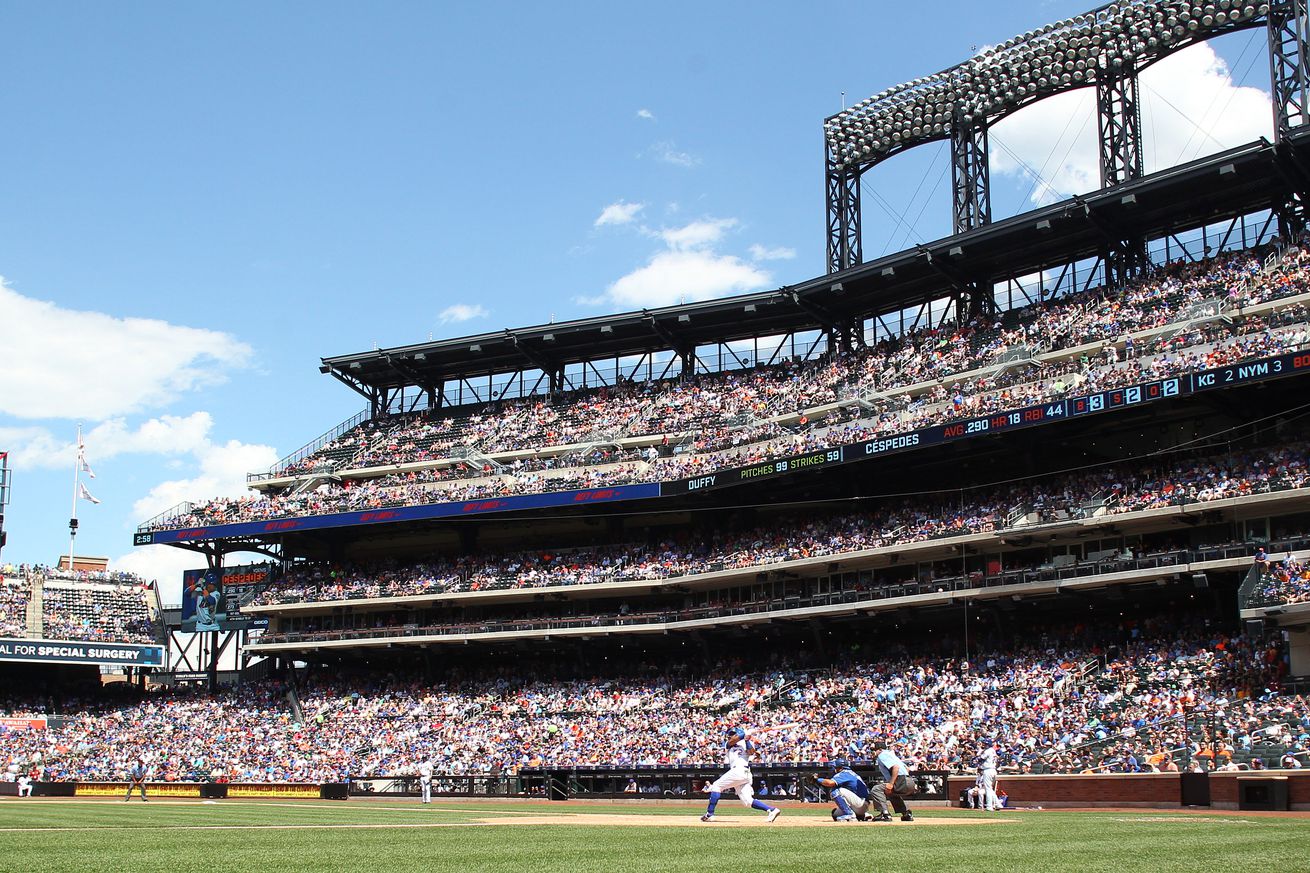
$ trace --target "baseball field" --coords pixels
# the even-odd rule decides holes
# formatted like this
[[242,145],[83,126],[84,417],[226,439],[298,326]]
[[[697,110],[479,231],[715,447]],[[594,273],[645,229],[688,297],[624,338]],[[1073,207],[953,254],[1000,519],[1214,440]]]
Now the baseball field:
[[721,806],[718,821],[700,823],[698,808],[631,804],[407,804],[360,801],[140,801],[39,799],[0,802],[0,871],[119,871],[177,873],[228,871],[396,871],[697,870],[805,870],[863,869],[879,871],[1079,871],[1310,870],[1310,816],[1302,814],[1124,811],[1006,811],[994,813],[924,808],[913,822],[837,824],[822,807],[792,807],[771,826],[758,814]]

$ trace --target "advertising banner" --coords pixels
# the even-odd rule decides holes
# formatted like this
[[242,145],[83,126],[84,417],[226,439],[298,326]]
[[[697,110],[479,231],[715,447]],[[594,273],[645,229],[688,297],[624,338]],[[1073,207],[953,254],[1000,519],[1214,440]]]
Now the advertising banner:
[[0,638],[0,661],[16,661],[42,663],[79,663],[134,666],[162,666],[164,659],[163,646],[106,642],[88,642],[36,639],[10,639]]

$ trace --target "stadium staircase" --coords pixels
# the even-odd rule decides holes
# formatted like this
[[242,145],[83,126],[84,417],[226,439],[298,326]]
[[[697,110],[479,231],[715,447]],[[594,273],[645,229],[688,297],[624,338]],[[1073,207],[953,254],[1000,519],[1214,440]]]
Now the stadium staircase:
[[1239,610],[1254,608],[1271,605],[1278,602],[1277,597],[1265,594],[1263,590],[1261,566],[1253,563],[1238,590],[1238,598]]
[[34,639],[43,638],[43,579],[39,574],[33,573],[27,578],[31,586],[26,614],[26,637]]
[[304,715],[294,682],[288,684],[286,696],[288,702],[295,722],[300,724],[304,724]]
[[506,466],[483,452],[475,446],[470,445],[460,449],[451,450],[450,456],[464,461],[470,466],[488,476],[503,475],[508,471]]

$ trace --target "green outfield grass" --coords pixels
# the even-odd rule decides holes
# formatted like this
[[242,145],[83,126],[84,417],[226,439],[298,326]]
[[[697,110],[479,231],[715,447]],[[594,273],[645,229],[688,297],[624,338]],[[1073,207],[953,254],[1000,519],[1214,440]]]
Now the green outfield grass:
[[[1310,870],[1310,819],[1215,813],[1119,812],[1019,812],[998,814],[1014,822],[974,826],[863,824],[809,828],[709,826],[699,823],[697,808],[600,805],[418,804],[291,801],[151,802],[49,802],[0,802],[0,872],[57,873],[64,871],[118,871],[174,873],[233,871],[536,871],[793,870],[834,871],[1079,871]],[[686,819],[686,827],[593,825],[477,824],[481,818],[512,819],[569,813],[591,813]],[[922,810],[920,818],[973,819],[984,814],[952,810]],[[786,819],[824,818],[825,808],[786,809]],[[743,810],[720,807],[725,816],[742,816]]]

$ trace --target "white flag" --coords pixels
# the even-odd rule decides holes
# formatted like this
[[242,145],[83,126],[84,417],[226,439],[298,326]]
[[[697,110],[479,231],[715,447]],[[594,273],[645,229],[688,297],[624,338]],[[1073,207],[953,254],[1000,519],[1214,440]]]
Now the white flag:
[[94,479],[96,478],[95,474],[83,454],[81,457],[81,470],[87,474],[89,478]]
[[88,500],[94,504],[100,504],[101,502],[90,493],[84,484],[79,483],[79,497]]

